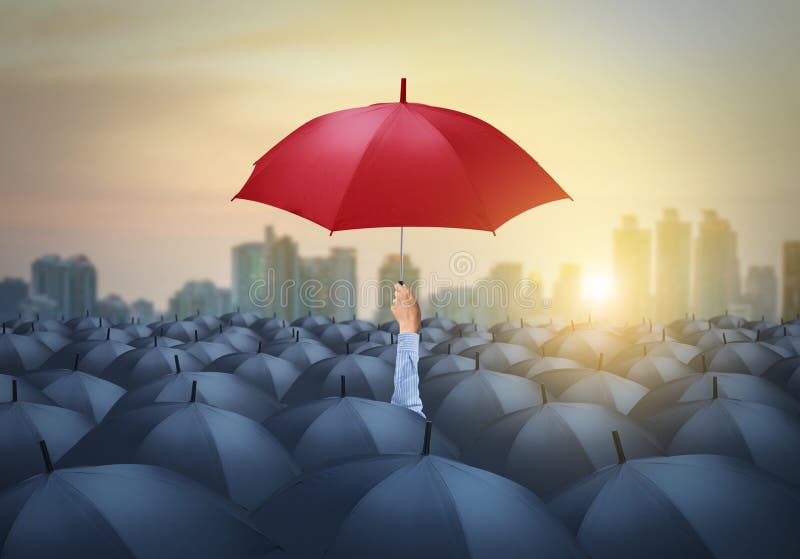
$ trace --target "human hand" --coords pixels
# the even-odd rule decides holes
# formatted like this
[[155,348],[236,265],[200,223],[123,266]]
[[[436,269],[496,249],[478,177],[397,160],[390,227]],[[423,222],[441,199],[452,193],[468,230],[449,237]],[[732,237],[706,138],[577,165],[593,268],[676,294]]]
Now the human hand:
[[395,296],[391,306],[391,310],[399,326],[399,333],[418,333],[420,329],[421,315],[419,306],[412,292],[407,286],[397,283],[394,285],[395,291]]

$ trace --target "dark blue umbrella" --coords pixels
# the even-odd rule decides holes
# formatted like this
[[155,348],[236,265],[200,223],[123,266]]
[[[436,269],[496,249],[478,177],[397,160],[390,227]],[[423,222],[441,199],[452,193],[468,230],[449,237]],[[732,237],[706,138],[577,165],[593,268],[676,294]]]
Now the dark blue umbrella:
[[351,320],[344,321],[341,323],[347,324],[355,328],[358,332],[373,331],[377,330],[377,326],[373,323],[365,320],[357,319],[355,317]]
[[104,325],[109,326],[111,325],[105,323],[101,317],[91,316],[87,314],[84,316],[76,317],[69,320],[64,324],[73,331],[77,331],[88,328],[98,328]]
[[73,341],[111,340],[127,344],[136,338],[128,332],[122,329],[109,327],[102,327],[100,328],[91,328],[85,329],[75,332],[72,336]]
[[394,390],[394,367],[382,359],[363,355],[352,354],[333,357],[319,361],[305,369],[288,390],[282,401],[290,405],[297,404],[329,396],[339,395],[341,391],[341,376],[345,375],[348,394],[359,397],[388,402]]
[[776,362],[763,372],[762,377],[772,382],[781,387],[796,398],[800,400],[800,356],[796,356],[783,359]]
[[470,357],[474,356],[476,352],[479,352],[481,361],[484,367],[493,370],[506,372],[516,364],[529,359],[534,359],[539,356],[527,347],[509,343],[495,342],[472,347],[461,352],[461,356]]
[[800,324],[785,323],[785,324],[773,326],[762,331],[760,335],[761,339],[791,336],[800,336]]
[[211,335],[213,331],[207,327],[203,325],[190,320],[184,320],[165,323],[159,329],[160,335],[179,340],[184,343],[205,339]]
[[795,558],[800,555],[800,540],[796,534],[800,522],[800,493],[741,460],[711,455],[690,455],[638,459],[607,467],[569,488],[548,504],[576,536],[583,549],[594,559],[671,559],[679,557],[694,558]]
[[518,328],[497,334],[496,339],[497,341],[523,345],[534,350],[538,350],[544,343],[553,338],[556,334],[551,328],[545,327],[535,327],[530,326],[522,328]]
[[636,382],[604,370],[580,368],[581,369],[562,369],[545,372],[535,375],[534,380],[546,386],[549,391],[556,395],[559,401],[596,403],[618,411],[623,414],[629,413],[633,406],[647,394],[648,388]]
[[441,318],[437,316],[433,317],[426,318],[421,321],[421,327],[433,327],[438,328],[444,330],[450,330],[456,327],[458,325],[455,321],[445,318]]
[[[397,341],[394,334],[380,330],[357,330],[357,333],[346,341],[350,344],[369,341],[378,344],[386,345],[394,343]],[[343,325],[347,323],[339,323]]]
[[761,342],[741,342],[737,343],[726,343],[704,352],[693,359],[689,364],[697,371],[706,371],[725,372],[749,374],[758,376],[773,364],[782,359],[791,356],[790,352],[772,345]]
[[292,362],[282,358],[262,353],[235,353],[219,358],[206,366],[206,371],[220,371],[230,373],[255,385],[279,400],[283,398],[289,388],[300,375],[300,369]]
[[[396,355],[398,346],[397,343],[386,345],[382,345],[370,348],[363,351],[359,348],[356,352],[362,354],[380,358],[393,365],[396,363]],[[420,343],[418,354],[420,359],[428,356],[433,355],[432,351],[426,347],[427,343]]]
[[330,324],[322,328],[316,332],[322,342],[338,354],[342,354],[346,353],[347,347],[347,342],[358,334],[358,331],[354,328],[345,324]]
[[462,449],[475,437],[480,430],[490,423],[509,413],[542,403],[542,391],[539,385],[528,379],[484,369],[456,372],[429,377],[419,386],[423,405],[423,411],[436,422],[437,426]]
[[235,312],[227,313],[220,316],[220,320],[224,323],[232,326],[243,327],[248,327],[257,322],[260,317],[254,313],[248,312],[240,312]]
[[645,355],[652,357],[667,357],[676,359],[682,363],[687,364],[696,356],[700,354],[702,350],[695,346],[671,340],[667,340],[662,342],[638,344],[632,345],[622,350],[613,360],[609,361],[609,366],[610,370],[626,372]]
[[533,379],[538,375],[546,372],[567,369],[573,369],[582,367],[581,363],[571,359],[556,357],[542,357],[522,361],[511,367],[508,373]]
[[273,330],[265,334],[265,340],[270,345],[286,342],[296,341],[298,339],[303,339],[319,341],[319,336],[311,330],[295,326],[293,327],[286,327]]
[[[41,369],[45,370],[74,368],[95,375],[100,375],[105,368],[118,357],[134,349],[132,346],[111,340],[74,342],[55,353],[42,364]],[[75,366],[75,355],[80,357],[76,368]]]
[[420,340],[424,342],[440,343],[449,340],[453,337],[451,333],[443,329],[431,327],[424,327],[420,329]]
[[734,329],[742,327],[748,320],[747,318],[735,315],[731,315],[727,314],[719,315],[710,318],[709,322],[717,328]]
[[32,378],[32,373],[27,374],[23,377],[18,377],[0,373],[0,403],[4,403],[14,401],[22,401],[34,403],[49,404],[55,403],[42,392],[38,383]]
[[256,333],[246,328],[231,326],[221,332],[218,332],[206,338],[205,341],[225,344],[232,347],[237,351],[242,352],[257,351],[258,346],[264,342]]
[[240,557],[269,557],[281,555],[280,549],[252,526],[244,516],[244,512],[217,495],[169,470],[153,466],[125,464],[52,470],[50,464],[46,470],[39,457],[39,471],[50,471],[26,480],[0,496],[0,555],[8,559],[118,558],[165,559]]
[[[176,374],[170,374],[130,391],[123,396],[109,412],[108,417],[114,417],[125,412],[158,403],[168,403],[185,402],[194,389],[197,401],[244,415],[257,421],[261,421],[282,409],[282,405],[269,394],[255,387],[247,381],[228,373],[218,372],[184,372]],[[193,390],[193,382],[198,383]]]
[[236,350],[227,344],[216,342],[198,341],[195,341],[175,346],[175,348],[185,351],[195,357],[202,363],[206,365],[223,356],[236,353]]
[[[293,455],[303,469],[316,468],[339,459],[372,456],[381,454],[416,453],[420,451],[426,423],[422,416],[404,407],[365,399],[341,396],[321,399],[288,408],[270,417],[263,423]],[[457,449],[439,433],[433,432],[431,453],[451,458],[457,457]]]
[[70,450],[57,464],[61,467],[123,463],[140,463],[165,467],[178,472],[229,498],[236,503],[247,508],[253,508],[301,472],[290,455],[273,435],[258,423],[240,414],[192,401],[187,403],[160,403],[115,415],[96,427]]
[[208,331],[217,330],[222,321],[215,316],[208,314],[198,314],[200,313],[187,317],[183,320],[191,321],[206,328]]
[[271,346],[267,346],[266,351],[271,354],[280,357],[293,363],[302,371],[311,365],[322,360],[337,356],[334,352],[322,343],[314,340],[301,339],[294,342],[288,342]]
[[32,321],[24,322],[13,329],[13,333],[23,335],[30,334],[36,332],[48,332],[60,334],[69,337],[72,333],[72,329],[61,322],[56,320],[50,319],[40,320],[39,319]]
[[31,336],[6,333],[0,336],[0,371],[5,373],[20,374],[40,367],[52,354],[52,350],[42,342]]
[[474,370],[475,366],[474,358],[469,358],[458,355],[450,354],[432,354],[425,356],[421,356],[418,363],[418,373],[421,379],[453,372]]
[[97,423],[101,421],[116,402],[125,394],[125,390],[120,386],[81,371],[59,369],[30,373],[27,378],[42,388],[44,394],[59,406],[79,412]]
[[688,344],[694,345],[704,351],[712,349],[727,343],[740,342],[750,342],[755,340],[756,334],[748,330],[740,329],[728,329],[713,328],[703,331],[699,331],[684,337],[682,341]]
[[382,323],[378,325],[378,329],[384,331],[389,332],[396,335],[399,333],[399,326],[397,322],[393,320],[388,322]]
[[184,342],[180,340],[160,335],[155,335],[132,340],[128,345],[137,348],[162,347],[176,347],[184,344]]
[[58,459],[94,426],[94,422],[81,414],[74,411],[55,406],[18,401],[0,404],[0,470],[0,490],[41,471],[42,464],[38,441],[44,438],[50,441],[50,447],[54,459]]
[[502,417],[479,431],[475,439],[463,449],[462,461],[507,477],[527,487],[544,499],[550,498],[558,491],[603,467],[617,462],[617,456],[608,435],[613,430],[619,431],[626,442],[626,454],[632,458],[661,455],[662,451],[652,436],[626,416],[597,404],[549,402],[542,405],[523,409]]
[[199,371],[203,370],[203,363],[190,354],[176,348],[150,347],[132,350],[120,356],[106,366],[100,376],[128,390],[139,387],[166,375],[180,371]]
[[301,558],[352,559],[356,558],[409,559],[471,558],[476,559],[551,557],[584,557],[567,530],[551,516],[538,498],[525,488],[500,476],[434,455],[388,455],[341,463],[306,474],[275,495],[251,515],[252,521],[268,535],[279,534],[288,551]]
[[486,344],[487,340],[485,337],[470,335],[469,336],[457,337],[446,340],[435,344],[432,349],[433,353],[448,354],[460,354],[468,349]]
[[618,374],[649,388],[655,388],[673,380],[695,374],[695,369],[673,357],[663,357],[644,355],[634,362],[627,362],[617,365],[609,364],[608,371]]
[[313,315],[309,312],[307,316],[297,318],[290,323],[290,326],[301,327],[310,330],[318,326],[330,324],[332,323],[329,317],[320,315]]
[[789,352],[793,356],[800,355],[800,336],[787,336],[783,337],[778,337],[765,340],[766,342]]
[[618,354],[628,346],[628,342],[621,336],[608,331],[588,329],[580,329],[566,328],[565,330],[544,343],[541,347],[542,356],[567,358],[577,361],[587,366],[594,366],[600,358],[600,354],[604,355],[606,362],[610,362]]

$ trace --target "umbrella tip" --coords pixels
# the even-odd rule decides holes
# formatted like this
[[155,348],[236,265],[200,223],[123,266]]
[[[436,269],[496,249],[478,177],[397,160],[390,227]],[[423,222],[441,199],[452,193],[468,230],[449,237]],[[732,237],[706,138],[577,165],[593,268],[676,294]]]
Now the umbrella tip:
[[198,381],[194,380],[192,382],[190,400],[191,403],[195,403],[196,401],[197,386],[197,382]]
[[544,384],[540,384],[540,390],[541,394],[542,404],[547,404],[548,400],[546,388]]
[[476,351],[475,354],[475,370],[481,369],[480,368],[480,352]]
[[17,402],[18,400],[18,384],[16,379],[12,379],[12,402]]
[[618,458],[618,464],[622,464],[626,462],[626,459],[619,434],[618,430],[612,430],[612,436],[616,450]]
[[717,376],[713,376],[712,379],[712,399],[716,400],[717,398],[718,400],[718,380]]
[[45,466],[46,472],[51,474],[54,470],[53,464],[45,441],[40,439],[39,444]]
[[425,430],[423,446],[421,454],[425,456],[429,455],[430,451],[430,444],[432,428],[432,421],[427,420],[425,426]]
[[405,77],[401,77],[400,99],[400,103],[406,103],[406,87],[407,81]]
[[342,398],[346,397],[346,379],[345,375],[340,375],[340,397]]
[[179,357],[176,353],[174,356],[175,367],[176,369],[176,374],[182,373],[181,372],[181,368],[180,364]]

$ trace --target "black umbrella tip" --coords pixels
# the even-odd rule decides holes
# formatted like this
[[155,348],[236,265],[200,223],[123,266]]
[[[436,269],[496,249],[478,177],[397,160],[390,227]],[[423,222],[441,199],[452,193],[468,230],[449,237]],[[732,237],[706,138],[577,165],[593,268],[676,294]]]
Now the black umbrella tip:
[[432,421],[427,420],[425,426],[425,430],[424,437],[423,446],[421,454],[425,456],[429,455],[430,451],[430,447],[432,428]]
[[181,373],[181,369],[179,357],[176,353],[174,356],[175,367],[176,369],[176,374]]
[[13,378],[12,383],[12,402],[17,402],[18,400],[18,387],[17,380]]
[[46,471],[48,474],[54,472],[54,468],[46,443],[44,440],[40,440],[39,444],[45,466]]
[[196,402],[197,388],[197,382],[198,381],[194,380],[192,382],[190,400],[191,404]]
[[624,464],[626,461],[626,457],[622,445],[619,433],[617,430],[612,431],[612,436],[616,450],[618,458],[618,464]]
[[346,397],[346,379],[345,375],[340,375],[340,397],[342,398]]

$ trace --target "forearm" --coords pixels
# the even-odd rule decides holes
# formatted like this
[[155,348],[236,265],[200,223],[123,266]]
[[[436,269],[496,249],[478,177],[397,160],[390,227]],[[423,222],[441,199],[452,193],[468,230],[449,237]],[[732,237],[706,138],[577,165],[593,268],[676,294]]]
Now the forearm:
[[391,400],[392,404],[406,407],[425,417],[422,411],[422,403],[419,393],[418,361],[419,357],[419,334],[413,333],[400,333],[398,337],[394,379],[394,392]]

